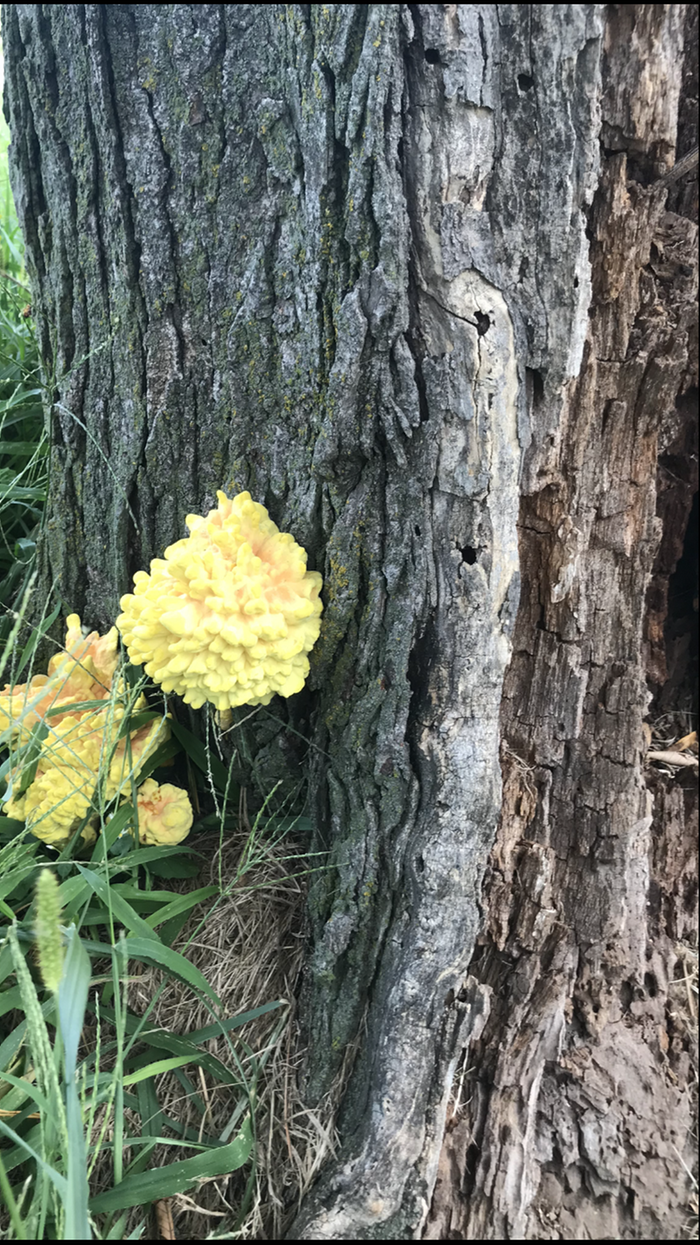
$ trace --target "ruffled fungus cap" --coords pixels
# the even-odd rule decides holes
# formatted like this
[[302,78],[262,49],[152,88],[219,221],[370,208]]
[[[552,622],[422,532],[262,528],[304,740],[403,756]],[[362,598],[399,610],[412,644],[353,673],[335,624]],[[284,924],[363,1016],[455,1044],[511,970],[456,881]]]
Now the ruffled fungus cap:
[[189,515],[186,520],[191,535],[166,548],[164,558],[151,561],[151,573],[139,572],[134,576],[134,592],[121,598],[122,613],[116,620],[131,659],[168,692],[175,692],[195,709],[210,701],[220,712],[242,704],[267,704],[275,693],[287,697],[301,690],[309,671],[308,654],[320,632],[322,577],[306,569],[307,554],[288,533],[281,533],[262,506],[245,491],[231,500],[218,491],[219,506],[204,517]]
[[187,794],[184,790],[171,784],[158,785],[156,781],[149,778],[143,783],[137,794],[139,833],[139,839],[142,844],[158,844],[177,845],[187,836],[193,823],[193,810]]

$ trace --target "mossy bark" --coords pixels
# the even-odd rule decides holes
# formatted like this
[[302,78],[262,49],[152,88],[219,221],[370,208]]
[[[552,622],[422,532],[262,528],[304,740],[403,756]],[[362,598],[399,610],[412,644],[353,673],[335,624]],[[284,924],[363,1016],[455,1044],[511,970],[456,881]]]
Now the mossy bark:
[[[358,1043],[340,1117],[345,1149],[296,1224],[298,1236],[403,1238],[421,1229],[432,1196],[453,1071],[465,1045],[484,1030],[493,986],[487,974],[467,972],[483,919],[480,887],[502,807],[499,737],[545,775],[535,794],[567,843],[601,834],[570,811],[587,783],[598,792],[583,804],[617,809],[616,849],[598,874],[582,849],[560,887],[572,895],[583,872],[592,893],[589,928],[553,896],[540,937],[553,953],[564,921],[572,955],[602,937],[600,908],[634,888],[635,948],[645,929],[643,868],[631,879],[624,852],[647,815],[641,764],[641,610],[658,534],[653,524],[655,435],[649,407],[671,405],[689,381],[685,301],[671,364],[656,339],[630,406],[619,368],[633,345],[638,277],[617,229],[629,175],[658,180],[673,161],[684,6],[666,6],[630,69],[603,50],[621,19],[601,5],[203,5],[6,5],[3,25],[14,188],[25,233],[43,360],[51,386],[52,472],[43,573],[90,625],[111,622],[132,574],[183,533],[184,515],[211,507],[217,489],[248,490],[309,553],[309,566],[324,574],[324,616],[307,690],[243,733],[258,784],[305,775],[315,844],[329,855],[310,896],[310,953],[303,1001],[310,1099],[323,1096]],[[641,438],[631,482],[597,532],[581,515],[600,505],[595,478],[610,452],[597,420],[596,358],[606,361],[605,410],[619,433],[621,462]],[[630,191],[643,231],[659,225],[666,191],[660,186]],[[508,866],[505,891],[488,892],[490,927],[506,922],[519,875]],[[576,978],[568,956],[550,1022],[561,1036]],[[567,768],[567,739],[584,754],[600,736],[600,766]],[[504,713],[499,717],[522,574],[526,585]],[[517,1232],[537,1185],[515,1188],[508,1230]],[[606,692],[605,717],[585,710],[588,681]],[[650,111],[641,79],[651,61],[661,95]],[[591,339],[589,312],[596,287],[603,345]],[[649,6],[624,6],[643,29]],[[630,510],[623,539],[611,519]],[[600,278],[611,246],[613,275]]]

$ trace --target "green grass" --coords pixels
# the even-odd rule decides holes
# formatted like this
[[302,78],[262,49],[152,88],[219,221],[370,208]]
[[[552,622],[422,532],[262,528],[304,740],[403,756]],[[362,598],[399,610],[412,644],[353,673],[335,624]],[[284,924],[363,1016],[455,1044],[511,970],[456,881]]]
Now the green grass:
[[[167,889],[167,881],[195,876],[204,857],[197,850],[199,835],[210,843],[213,824],[218,830],[220,844],[236,823],[230,807],[238,798],[228,767],[180,725],[175,735],[126,778],[123,792],[107,801],[103,790],[117,744],[102,756],[90,806],[70,842],[60,847],[47,846],[17,822],[0,815],[0,1135],[0,1195],[7,1212],[3,1233],[11,1239],[122,1239],[128,1223],[130,1237],[149,1236],[149,1205],[248,1165],[251,1173],[238,1210],[241,1218],[253,1187],[256,1097],[259,1077],[284,1027],[288,1008],[279,1000],[230,1016],[202,972],[186,953],[216,910],[288,829],[287,822],[260,814],[243,843],[236,868],[217,884],[182,892]],[[122,802],[150,770],[157,782],[187,782],[187,772],[201,774],[201,803],[216,810],[195,822],[190,840],[178,846],[140,846],[134,801]],[[38,732],[8,727],[0,738],[6,761],[0,768],[0,792],[14,781],[16,791],[34,778],[38,751],[52,748],[50,711]],[[108,700],[74,706],[91,716],[128,707],[127,731],[143,726],[144,717],[162,718],[163,708],[144,711],[138,700],[148,682],[121,659]],[[173,980],[185,985],[208,1010],[211,1024],[186,1034],[167,1032],[152,1020],[154,1008]],[[199,1090],[200,1069],[214,1087],[225,1090],[231,1105],[228,1124],[212,1134]],[[199,1125],[184,1124],[162,1102],[163,1077],[175,1073],[190,1102],[199,1110]],[[161,981],[144,1011],[133,1010],[128,980],[145,966],[158,968]],[[258,1054],[237,1033],[245,1024],[279,1008],[277,1028]],[[48,866],[56,879],[54,900],[37,897],[37,881]],[[79,831],[92,818],[102,827],[95,843],[86,844]],[[25,678],[31,678],[34,650],[11,655],[11,669],[26,660]],[[185,946],[172,946],[195,911],[199,917]],[[208,1043],[217,1036],[228,1044],[226,1061],[208,1052]]]
[[12,620],[8,615],[30,574],[45,503],[48,455],[41,398],[41,385],[37,350],[30,308],[31,299],[24,266],[24,249],[9,182],[7,152],[10,134],[0,111],[0,641],[8,639]]

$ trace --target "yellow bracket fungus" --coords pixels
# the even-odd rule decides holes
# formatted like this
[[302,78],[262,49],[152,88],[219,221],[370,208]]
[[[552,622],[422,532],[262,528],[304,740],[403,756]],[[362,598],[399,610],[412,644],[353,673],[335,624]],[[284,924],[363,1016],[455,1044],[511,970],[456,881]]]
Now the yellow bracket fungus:
[[289,533],[280,533],[264,507],[244,492],[231,500],[218,491],[218,506],[205,517],[190,515],[185,519],[191,535],[166,548],[164,558],[151,561],[151,573],[136,572],[133,593],[121,598],[122,613],[116,621],[133,664],[140,665],[167,692],[175,692],[195,709],[210,701],[221,713],[242,704],[268,704],[274,694],[289,697],[302,689],[309,671],[308,655],[320,632],[322,576],[306,569],[307,555]]

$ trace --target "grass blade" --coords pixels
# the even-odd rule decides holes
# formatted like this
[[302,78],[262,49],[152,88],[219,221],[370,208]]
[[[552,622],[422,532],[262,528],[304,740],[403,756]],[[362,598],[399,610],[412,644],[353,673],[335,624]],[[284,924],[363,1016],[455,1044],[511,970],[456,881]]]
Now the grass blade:
[[[108,910],[112,912],[113,916],[131,932],[139,936],[139,941],[147,939],[159,942],[158,936],[148,924],[140,917],[126,900],[111,888],[107,882],[92,870],[76,862],[76,866],[89,885]],[[130,941],[129,946],[130,955],[135,954],[132,950]]]
[[127,1074],[122,1078],[125,1086],[139,1083],[152,1077],[158,1076],[193,1062],[193,1056],[178,1056],[151,1062],[133,1073]]
[[65,1214],[65,1240],[92,1239],[88,1213],[88,1187],[84,1132],[76,1079],[76,1067],[79,1042],[81,1037],[91,978],[91,963],[74,926],[67,931],[68,943],[58,995],[59,1018],[64,1050],[64,1071],[66,1091],[66,1112],[68,1139],[67,1172],[67,1192],[64,1204]]
[[246,1120],[236,1138],[227,1145],[215,1147],[200,1155],[149,1171],[126,1177],[119,1185],[94,1197],[90,1203],[91,1213],[112,1212],[173,1196],[183,1192],[199,1180],[228,1174],[240,1168],[249,1159],[253,1143],[250,1121]]
[[201,972],[184,957],[161,943],[150,927],[146,926],[149,931],[150,938],[128,937],[127,944],[129,958],[154,964],[163,968],[198,992],[204,994],[220,1008],[222,1003]]

